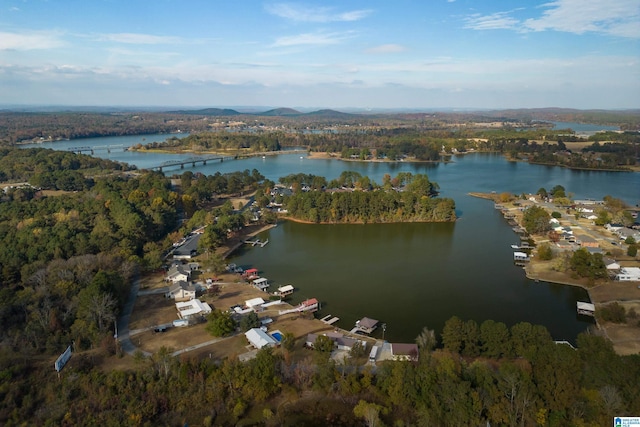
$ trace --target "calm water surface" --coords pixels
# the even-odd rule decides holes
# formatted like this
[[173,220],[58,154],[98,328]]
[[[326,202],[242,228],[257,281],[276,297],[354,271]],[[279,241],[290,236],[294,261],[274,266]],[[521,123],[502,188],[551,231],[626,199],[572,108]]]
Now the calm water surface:
[[[489,318],[511,324],[523,321],[546,325],[555,339],[574,340],[577,334],[593,323],[591,319],[575,315],[575,301],[587,299],[587,293],[579,288],[526,280],[522,269],[513,266],[511,244],[519,240],[491,202],[467,196],[469,192],[498,192],[527,193],[561,184],[577,198],[601,198],[606,195],[618,196],[634,206],[640,202],[640,174],[626,173],[572,171],[563,168],[508,162],[498,154],[471,154],[456,157],[449,164],[379,163],[344,162],[337,160],[311,160],[301,155],[281,155],[189,167],[184,169],[209,174],[256,168],[268,178],[276,181],[281,176],[300,172],[334,178],[345,170],[355,170],[379,182],[386,173],[394,175],[400,172],[425,173],[442,187],[442,196],[455,198],[459,220],[454,224],[305,225],[285,222],[259,236],[271,242],[263,248],[243,248],[230,260],[240,265],[256,267],[276,287],[292,283],[296,288],[293,303],[315,296],[322,302],[321,316],[331,314],[341,318],[337,325],[349,330],[356,320],[367,315],[387,323],[385,339],[412,342],[424,326],[440,331],[445,321],[453,315],[481,322]],[[96,151],[94,155],[134,164],[141,168],[155,166],[180,156],[163,154]],[[55,149],[67,149],[62,144],[77,146],[116,145],[124,138],[132,145],[139,143],[142,137],[117,137],[53,143]],[[145,136],[145,142],[167,138],[172,135]],[[183,169],[165,170],[166,175],[180,174]]]

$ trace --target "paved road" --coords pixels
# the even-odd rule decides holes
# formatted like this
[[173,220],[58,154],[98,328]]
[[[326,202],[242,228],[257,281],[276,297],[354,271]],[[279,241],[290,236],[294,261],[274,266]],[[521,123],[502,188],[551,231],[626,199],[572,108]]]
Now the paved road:
[[169,291],[169,287],[161,287],[163,288],[159,288],[147,290],[138,291],[137,296],[153,295],[158,294],[165,294]]
[[173,352],[172,355],[175,356],[204,347],[219,342],[232,338],[238,335],[239,334],[233,334],[233,335],[226,337],[220,338],[216,338],[212,340],[201,343],[179,350]]
[[[133,343],[130,338],[129,324],[131,315],[140,287],[139,275],[134,281],[131,287],[129,296],[124,306],[120,317],[117,324],[118,329],[117,338],[123,351],[130,355],[134,355],[138,349]],[[146,356],[151,356],[151,353],[144,351],[141,352]]]

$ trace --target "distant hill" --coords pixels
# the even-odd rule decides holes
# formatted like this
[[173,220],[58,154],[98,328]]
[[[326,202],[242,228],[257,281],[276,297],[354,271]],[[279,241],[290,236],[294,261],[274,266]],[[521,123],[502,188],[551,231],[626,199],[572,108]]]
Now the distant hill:
[[180,114],[200,115],[211,116],[226,116],[241,115],[242,113],[232,109],[208,108],[204,109],[196,110],[185,110],[173,111],[169,113]]
[[270,110],[260,113],[254,113],[255,115],[264,116],[298,116],[302,114],[301,112],[291,108],[278,108]]
[[359,115],[348,113],[340,112],[335,110],[329,109],[324,109],[316,111],[305,114],[306,117],[330,118],[337,119],[343,119],[352,118]]

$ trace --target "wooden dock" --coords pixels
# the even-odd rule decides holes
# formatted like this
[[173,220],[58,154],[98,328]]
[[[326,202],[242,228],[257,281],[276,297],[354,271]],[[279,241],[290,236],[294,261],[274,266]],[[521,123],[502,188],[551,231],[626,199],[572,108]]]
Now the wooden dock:
[[319,320],[328,325],[331,325],[337,322],[340,319],[337,317],[332,317],[332,315],[328,315]]
[[257,240],[245,240],[244,243],[247,244],[251,245],[253,247],[258,246],[263,247],[269,243],[269,239],[265,240],[267,241],[262,241],[259,239],[255,239]]

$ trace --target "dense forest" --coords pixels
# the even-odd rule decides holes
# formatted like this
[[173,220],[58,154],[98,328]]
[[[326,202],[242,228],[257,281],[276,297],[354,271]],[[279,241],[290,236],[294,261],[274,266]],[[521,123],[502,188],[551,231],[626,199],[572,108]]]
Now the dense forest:
[[[614,416],[634,415],[640,412],[640,389],[636,386],[640,372],[639,356],[618,356],[604,338],[588,334],[578,336],[576,349],[553,341],[544,327],[521,322],[510,327],[490,320],[479,324],[453,317],[444,326],[438,347],[434,332],[426,329],[415,339],[419,346],[418,360],[414,362],[385,361],[375,366],[361,366],[362,359],[347,359],[344,364],[337,365],[322,348],[307,350],[294,343],[277,350],[263,349],[250,361],[177,358],[170,355],[170,349],[162,349],[150,358],[137,357],[135,368],[105,371],[94,365],[107,358],[116,357],[109,351],[75,354],[59,379],[48,362],[44,367],[35,359],[1,349],[0,357],[0,422],[7,426],[28,424],[45,425],[281,425],[363,425],[486,426],[609,426]],[[301,354],[299,358],[291,358],[291,352]]]
[[[378,223],[401,222],[442,222],[455,221],[455,202],[451,199],[436,197],[438,185],[429,181],[427,175],[421,174],[401,173],[392,179],[388,174],[384,177],[382,185],[378,185],[368,177],[355,172],[344,171],[339,178],[328,183],[326,188],[311,188],[312,184],[317,187],[317,178],[312,175],[308,176],[294,188],[300,188],[282,199],[289,218],[317,223]],[[290,177],[285,177],[280,181],[291,182]]]

